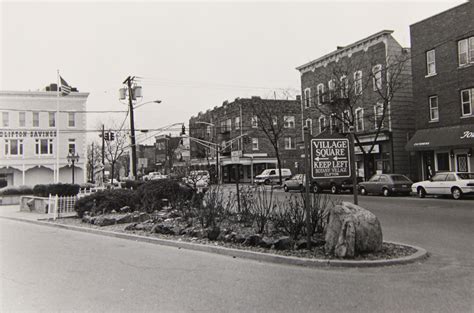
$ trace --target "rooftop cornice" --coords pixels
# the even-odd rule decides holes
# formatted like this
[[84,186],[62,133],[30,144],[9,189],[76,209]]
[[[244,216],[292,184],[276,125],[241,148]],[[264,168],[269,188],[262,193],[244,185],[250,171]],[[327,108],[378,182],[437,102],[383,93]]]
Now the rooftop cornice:
[[[0,91],[0,97],[25,97],[48,98],[56,98],[57,96],[57,92],[55,91]],[[90,93],[86,92],[72,92],[66,96],[61,96],[61,98],[86,98],[88,97]]]
[[302,73],[306,72],[320,66],[335,60],[346,55],[350,55],[354,52],[364,49],[381,41],[392,34],[394,32],[391,30],[382,30],[382,31],[360,40],[353,43],[340,49],[335,50],[319,58],[299,66],[295,68]]

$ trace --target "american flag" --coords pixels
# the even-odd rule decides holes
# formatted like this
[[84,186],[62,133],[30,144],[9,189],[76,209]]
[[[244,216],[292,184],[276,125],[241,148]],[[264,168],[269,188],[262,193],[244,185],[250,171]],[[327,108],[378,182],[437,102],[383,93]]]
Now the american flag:
[[60,76],[61,88],[61,95],[64,96],[68,95],[71,91],[71,88],[64,79]]

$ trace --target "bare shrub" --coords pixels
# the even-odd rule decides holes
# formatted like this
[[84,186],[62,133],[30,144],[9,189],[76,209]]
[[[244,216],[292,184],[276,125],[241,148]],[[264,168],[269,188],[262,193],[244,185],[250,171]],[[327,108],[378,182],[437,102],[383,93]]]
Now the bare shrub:
[[254,204],[254,188],[250,186],[244,186],[239,190],[240,202],[240,209],[236,210],[238,221],[246,225],[253,225],[254,217],[252,213],[252,207]]
[[296,195],[291,195],[290,197],[286,197],[284,201],[280,202],[278,206],[278,210],[275,210],[272,216],[272,219],[276,228],[289,236],[296,241],[303,232],[305,225],[305,208],[303,198]]
[[264,233],[266,226],[270,219],[271,215],[277,206],[273,194],[273,186],[269,191],[263,186],[257,186],[254,190],[254,199],[253,204],[251,207],[251,212],[256,224],[257,232],[261,234]]
[[194,216],[197,217],[202,227],[204,228],[218,226],[223,220],[227,218],[232,210],[234,203],[232,199],[233,195],[230,193],[226,195],[222,189],[219,185],[214,185],[209,188],[204,194],[202,200],[197,203],[194,209]]

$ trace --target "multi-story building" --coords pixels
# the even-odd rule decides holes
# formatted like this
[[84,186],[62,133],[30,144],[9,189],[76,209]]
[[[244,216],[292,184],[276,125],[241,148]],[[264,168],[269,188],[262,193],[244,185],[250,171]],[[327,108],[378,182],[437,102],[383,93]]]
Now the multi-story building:
[[[79,155],[79,159],[74,165],[75,183],[83,183],[86,179],[86,170],[85,166],[87,162],[86,147],[86,104],[88,93],[78,92],[74,89],[66,96],[57,97],[57,84],[52,84],[43,91],[0,91],[0,110],[2,117],[0,124],[0,181],[9,185],[31,185],[51,183],[55,182],[55,176],[57,169],[57,151],[59,155],[59,182],[66,183],[72,183],[72,168],[68,163],[67,157],[70,152],[74,152]],[[56,110],[59,105],[59,116]]]
[[190,157],[190,146],[188,137],[169,134],[170,135],[160,135],[155,137],[155,144],[154,149],[155,159],[154,166],[155,170],[165,173],[176,173],[178,168],[183,169],[189,165]]
[[208,168],[215,173],[217,164],[219,175],[222,182],[235,182],[238,167],[239,180],[245,182],[251,182],[254,176],[260,174],[265,168],[277,168],[277,159],[275,149],[265,131],[274,126],[274,131],[270,130],[271,136],[277,139],[278,145],[282,168],[290,168],[292,172],[300,172],[304,168],[298,143],[301,142],[301,114],[300,99],[296,100],[272,100],[253,97],[251,98],[238,98],[231,102],[225,101],[222,106],[207,111],[191,118],[189,122],[189,130],[191,154],[191,165]]
[[412,64],[414,95],[414,105],[416,109],[416,132],[407,145],[407,149],[417,156],[418,171],[417,178],[422,179],[430,178],[436,171],[451,171],[466,172],[474,170],[474,159],[473,155],[474,141],[474,2],[468,2],[416,23],[410,26],[412,53]]
[[410,50],[401,46],[392,36],[392,31],[384,30],[346,46],[340,47],[330,53],[297,67],[301,75],[302,102],[301,107],[303,124],[309,127],[312,136],[317,136],[324,132],[337,132],[345,134],[353,127],[357,144],[355,148],[358,176],[367,178],[376,173],[397,173],[410,175],[412,166],[409,154],[405,149],[408,138],[414,128],[410,59]]

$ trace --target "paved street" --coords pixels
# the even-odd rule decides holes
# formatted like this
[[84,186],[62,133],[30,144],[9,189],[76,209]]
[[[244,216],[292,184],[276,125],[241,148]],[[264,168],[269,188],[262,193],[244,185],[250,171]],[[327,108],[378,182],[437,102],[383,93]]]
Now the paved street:
[[[429,260],[420,264],[368,269],[313,269],[264,263],[130,241],[0,219],[1,235],[0,240],[1,312],[31,311],[36,312],[67,311],[92,312],[224,312],[473,312],[474,257],[472,246],[474,214],[473,201],[466,200],[454,201],[447,199],[385,198],[369,196],[361,198],[361,204],[379,216],[383,227],[385,239],[420,245],[433,253]],[[338,195],[344,199],[349,199],[350,195]]]

